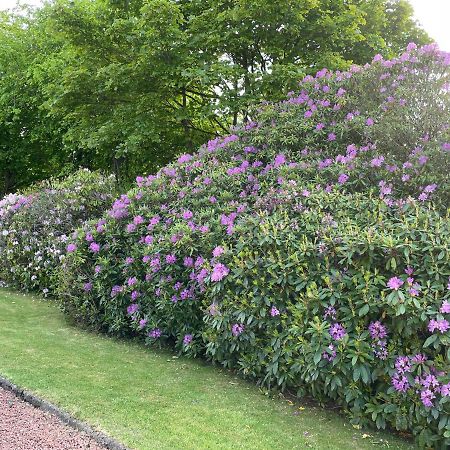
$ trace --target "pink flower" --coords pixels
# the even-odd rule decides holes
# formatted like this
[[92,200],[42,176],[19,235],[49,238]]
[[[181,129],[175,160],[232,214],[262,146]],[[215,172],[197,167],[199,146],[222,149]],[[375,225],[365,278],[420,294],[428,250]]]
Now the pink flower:
[[98,253],[100,250],[100,245],[94,242],[92,242],[89,247],[92,252],[94,253]]
[[218,263],[213,266],[213,271],[211,277],[211,281],[220,281],[224,278],[229,274],[229,270],[224,264]]
[[243,324],[239,324],[235,323],[232,327],[232,332],[233,336],[237,337],[238,336],[244,331],[244,326]]
[[184,218],[182,219],[188,220],[192,218],[193,217],[193,213],[189,210],[185,210],[187,211],[184,211],[182,217]]
[[68,253],[72,253],[72,252],[76,251],[77,247],[76,244],[72,243],[70,245],[69,243],[66,249],[66,250]]
[[217,258],[221,256],[224,252],[224,251],[223,247],[219,246],[217,246],[213,251],[212,253],[215,258]]
[[170,264],[174,264],[176,261],[176,256],[174,254],[170,254],[166,256],[166,263]]
[[280,313],[278,309],[274,306],[273,306],[270,311],[270,313],[272,317],[280,315]]
[[387,285],[390,289],[397,290],[404,284],[404,281],[397,277],[393,277],[391,278],[390,278],[387,284]]
[[340,184],[344,184],[348,179],[350,177],[346,174],[340,174],[338,179],[338,183]]
[[440,320],[437,320],[431,319],[428,325],[428,330],[432,333],[436,330],[437,330],[442,334],[448,331],[450,327],[450,325],[448,321],[444,319]]
[[277,167],[278,167],[286,163],[286,159],[284,154],[277,154],[274,161],[274,166]]
[[383,60],[383,56],[380,54],[376,54],[378,55],[375,55],[372,61],[372,62],[376,62],[381,61]]

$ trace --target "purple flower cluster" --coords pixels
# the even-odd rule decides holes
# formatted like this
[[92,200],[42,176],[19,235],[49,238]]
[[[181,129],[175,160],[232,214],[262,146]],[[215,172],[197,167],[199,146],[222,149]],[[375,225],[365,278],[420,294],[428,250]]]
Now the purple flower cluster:
[[338,323],[333,323],[335,324],[332,324],[329,330],[329,333],[333,340],[339,341],[343,339],[346,334],[347,336],[347,332],[345,328],[342,324]]
[[245,325],[236,323],[232,325],[232,335],[236,337],[243,333],[244,330],[244,326]]

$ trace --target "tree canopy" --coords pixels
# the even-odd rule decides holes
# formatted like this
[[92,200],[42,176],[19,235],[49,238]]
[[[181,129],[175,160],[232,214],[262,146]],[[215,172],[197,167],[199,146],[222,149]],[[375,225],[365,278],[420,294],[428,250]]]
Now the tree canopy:
[[365,64],[377,52],[388,58],[397,55],[411,40],[421,44],[429,42],[429,36],[413,21],[412,8],[406,0],[286,0],[282,2],[261,0],[50,0],[40,9],[2,13],[0,20],[0,193],[8,192],[49,176],[70,173],[80,166],[114,172],[121,181],[153,170],[170,160],[174,155],[192,150],[215,135],[226,133],[231,126],[251,120],[253,112],[260,102],[278,100],[295,87],[303,76],[324,67],[331,69],[347,69],[352,63]]

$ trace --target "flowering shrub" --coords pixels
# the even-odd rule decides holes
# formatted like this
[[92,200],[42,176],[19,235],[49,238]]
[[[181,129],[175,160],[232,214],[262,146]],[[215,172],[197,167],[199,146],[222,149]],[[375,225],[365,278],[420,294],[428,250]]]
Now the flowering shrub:
[[220,258],[221,263],[230,268],[230,274],[219,284],[209,283],[204,299],[205,309],[203,336],[207,355],[227,367],[234,368],[267,386],[293,390],[301,396],[308,394],[321,401],[333,400],[349,412],[356,423],[367,424],[373,422],[379,427],[391,426],[399,430],[412,430],[419,435],[422,445],[438,442],[450,429],[447,420],[450,409],[449,334],[450,308],[450,245],[442,236],[450,236],[450,223],[435,211],[409,206],[395,212],[378,199],[359,194],[347,195],[317,192],[302,201],[302,213],[297,215],[294,201],[291,208],[247,219],[235,241]]
[[291,93],[284,103],[263,105],[256,120],[226,137],[212,140],[194,155],[182,155],[177,162],[148,177],[138,177],[136,187],[116,200],[101,220],[86,222],[75,238],[68,241],[59,279],[59,291],[63,310],[76,321],[111,333],[140,335],[149,343],[167,341],[189,355],[201,354],[254,378],[266,386],[294,389],[324,401],[330,398],[342,405],[357,423],[373,423],[415,433],[423,445],[448,445],[450,436],[449,408],[448,333],[449,222],[447,209],[449,189],[445,171],[449,161],[449,56],[430,46],[419,49],[410,44],[406,53],[394,61],[384,61],[378,56],[368,67],[333,74],[325,70],[302,81],[299,93]]
[[41,291],[45,296],[52,292],[54,271],[65,257],[66,240],[72,239],[73,231],[87,219],[101,213],[110,206],[115,195],[115,183],[113,177],[105,177],[97,173],[82,170],[62,181],[45,182],[33,187],[28,195],[10,194],[0,201],[0,253],[2,260],[0,271],[0,279],[4,283],[25,290]]

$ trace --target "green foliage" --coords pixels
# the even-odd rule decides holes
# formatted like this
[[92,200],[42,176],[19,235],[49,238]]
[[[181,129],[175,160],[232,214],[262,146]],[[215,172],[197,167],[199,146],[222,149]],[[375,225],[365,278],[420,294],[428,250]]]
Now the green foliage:
[[[215,313],[204,315],[203,338],[208,356],[226,367],[238,368],[241,373],[255,379],[264,386],[285,389],[341,405],[359,425],[373,423],[380,428],[389,426],[402,430],[414,430],[422,447],[439,441],[443,449],[450,442],[443,437],[449,430],[444,421],[450,412],[448,396],[437,394],[433,408],[424,408],[420,397],[427,376],[442,375],[438,378],[443,385],[449,383],[448,334],[430,333],[427,327],[430,320],[440,317],[439,308],[450,297],[448,288],[450,251],[448,239],[449,223],[433,211],[406,208],[400,215],[391,213],[381,201],[363,195],[335,196],[317,194],[304,201],[304,214],[296,214],[293,207],[274,214],[262,214],[241,224],[239,236],[220,261],[232,270],[221,284],[210,284],[205,295],[205,309]],[[412,368],[407,374],[410,386],[406,394],[393,389],[398,356],[408,356]],[[400,290],[391,290],[386,285],[390,277],[398,274],[405,284]],[[388,331],[379,339],[370,334],[370,325],[377,322]],[[344,327],[345,335],[339,339],[332,333],[337,324]],[[235,324],[244,326],[241,335],[232,335]],[[415,268],[408,283],[404,271],[409,267]],[[426,354],[427,361],[418,362],[421,354]]]
[[203,449],[226,450],[237,447],[241,450],[302,450],[306,448],[325,450],[377,450],[381,448],[392,450],[407,450],[412,447],[410,442],[385,432],[370,432],[349,426],[345,419],[334,411],[323,409],[277,397],[262,395],[260,390],[231,373],[225,373],[201,361],[184,357],[176,358],[169,350],[150,350],[135,342],[110,339],[72,327],[53,304],[28,295],[16,294],[0,289],[0,355],[2,375],[23,388],[57,404],[81,420],[94,424],[127,447],[137,450],[170,450]]
[[0,252],[2,259],[0,270],[0,278],[1,282],[25,291],[38,291],[47,296],[55,290],[55,271],[60,265],[64,257],[66,241],[73,238],[73,231],[86,220],[100,214],[110,206],[115,195],[117,187],[113,176],[105,177],[98,173],[81,170],[62,180],[50,180],[34,185],[23,195],[11,195],[0,201]]
[[430,44],[419,49],[409,44],[407,51],[393,61],[377,56],[371,65],[334,73],[324,70],[305,78],[287,100],[262,107],[255,121],[235,130],[235,134],[210,141],[193,155],[185,154],[153,176],[138,177],[136,186],[117,200],[102,219],[84,223],[60,269],[58,294],[63,310],[72,320],[113,334],[139,336],[151,344],[168,342],[185,355],[204,355],[271,388],[286,389],[341,405],[356,424],[369,424],[415,433],[421,446],[448,446],[450,381],[449,372],[450,261],[448,200],[450,187],[445,172],[449,162],[449,56]]
[[332,69],[347,69],[352,62],[366,63],[375,51],[391,57],[410,41],[424,43],[430,40],[412,20],[412,9],[402,0],[341,1],[320,0],[272,2],[265,0],[234,1],[112,0],[54,0],[35,12],[23,15],[3,14],[0,23],[0,193],[10,192],[50,176],[70,173],[80,167],[108,171],[126,182],[139,173],[151,173],[184,151],[191,151],[217,134],[227,133],[230,126],[254,119],[256,106],[263,100],[279,100],[288,90],[295,89],[301,76],[326,66]]

